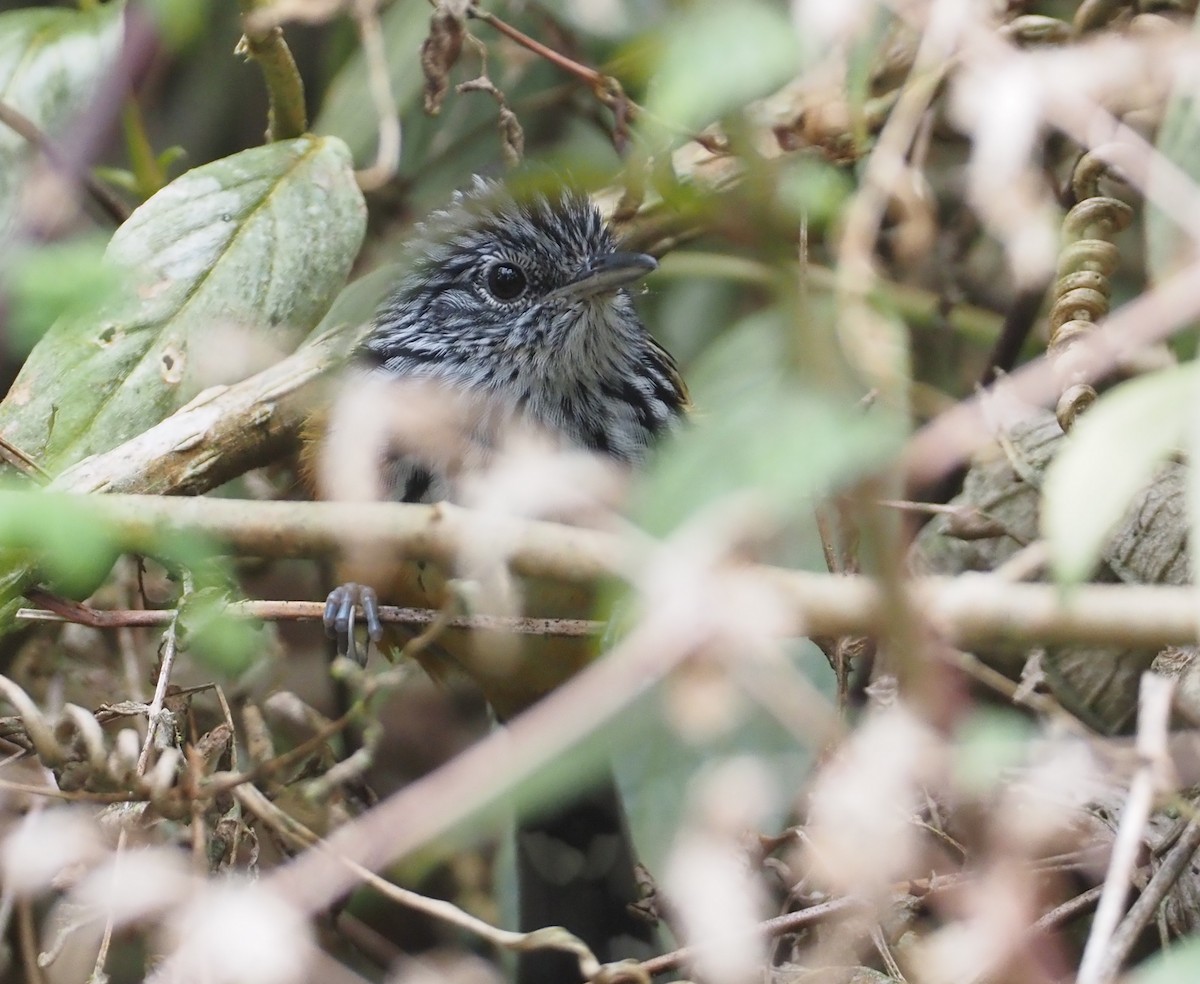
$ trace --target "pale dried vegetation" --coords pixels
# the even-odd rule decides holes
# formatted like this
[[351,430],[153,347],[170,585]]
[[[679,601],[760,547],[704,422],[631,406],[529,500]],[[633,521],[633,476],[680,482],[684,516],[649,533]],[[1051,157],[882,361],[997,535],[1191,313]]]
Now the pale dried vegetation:
[[[1188,550],[1187,451],[1197,385],[1179,386],[1177,423],[1136,416],[1080,468],[1094,486],[1044,481],[1049,465],[1120,380],[1181,371],[1200,312],[1200,149],[1193,2],[794,0],[789,9],[732,4],[677,11],[649,36],[664,76],[646,88],[637,57],[590,69],[605,36],[637,41],[632,3],[439,5],[421,49],[401,48],[374,2],[245,4],[251,51],[266,65],[276,33],[343,26],[365,54],[361,95],[378,115],[378,157],[358,174],[363,188],[385,187],[412,127],[451,127],[461,106],[487,103],[488,158],[511,163],[553,147],[556,112],[617,148],[599,201],[630,242],[664,258],[645,316],[696,382],[696,420],[642,480],[417,390],[390,394],[352,383],[327,413],[350,433],[318,462],[340,504],[298,503],[294,438],[316,402],[313,380],[340,363],[363,316],[347,315],[259,374],[224,385],[83,462],[57,461],[50,492],[105,493],[93,513],[49,499],[68,532],[41,540],[4,521],[5,564],[66,547],[94,524],[100,550],[130,554],[82,607],[30,573],[2,648],[0,743],[0,965],[5,979],[30,981],[477,982],[503,980],[506,952],[537,944],[573,948],[593,981],[831,984],[1193,980],[1200,971],[1200,844],[1196,605]],[[664,927],[663,956],[606,968],[569,938],[508,932],[511,890],[492,851],[510,793],[533,775],[552,785],[584,767],[580,746],[614,748]],[[481,627],[479,660],[495,670],[513,636],[600,635],[604,657],[503,730],[490,730],[473,689],[452,675],[434,684],[408,660],[335,664],[342,706],[332,696],[318,619],[332,555],[381,566],[400,552],[451,570],[445,612],[383,611],[418,628],[409,656],[466,626]],[[455,481],[457,505],[406,507],[375,502],[374,448],[402,443],[439,458]],[[520,598],[531,578],[579,591],[620,580],[619,632],[597,621],[524,619]],[[435,182],[410,203],[403,183],[373,198],[367,269],[443,191]],[[0,511],[25,517],[42,462],[18,440],[0,450],[24,487],[0,492]],[[1106,521],[1098,504],[1144,443],[1162,446]],[[1100,527],[1094,554],[1083,559],[1043,513]],[[441,166],[461,185],[478,162],[447,139]],[[423,69],[426,89],[397,92],[390,62]],[[34,242],[60,219],[40,223],[27,198],[19,234]],[[215,574],[199,535],[238,559]],[[1100,571],[1066,593],[1052,571]],[[799,73],[778,88],[776,41]],[[208,492],[234,478],[233,499],[167,497]],[[286,91],[275,91],[274,127],[287,127]],[[93,151],[67,144],[77,177]],[[346,729],[360,735],[361,750],[343,759]]]

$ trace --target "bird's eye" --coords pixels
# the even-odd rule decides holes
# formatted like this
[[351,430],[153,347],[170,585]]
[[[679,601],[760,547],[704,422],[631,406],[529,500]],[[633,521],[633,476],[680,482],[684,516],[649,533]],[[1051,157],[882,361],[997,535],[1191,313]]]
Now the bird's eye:
[[512,301],[523,293],[527,285],[525,274],[515,265],[505,262],[494,264],[487,272],[487,286],[490,293],[497,299],[501,301]]

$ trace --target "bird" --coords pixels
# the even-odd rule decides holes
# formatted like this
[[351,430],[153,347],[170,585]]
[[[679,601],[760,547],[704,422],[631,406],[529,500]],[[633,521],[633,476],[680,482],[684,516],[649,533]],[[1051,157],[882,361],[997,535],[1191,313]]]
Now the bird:
[[[466,432],[465,443],[487,458],[511,426],[545,435],[566,453],[588,453],[622,470],[636,469],[661,437],[679,424],[688,410],[688,392],[675,362],[639,319],[628,288],[658,266],[653,256],[623,250],[589,196],[571,188],[520,196],[498,181],[480,178],[419,225],[409,246],[406,272],[377,313],[354,360],[354,380],[346,410],[330,413],[318,472],[345,480],[339,452],[365,429],[364,416],[380,417],[365,395],[375,386],[407,385],[396,398],[417,418],[441,398]],[[630,907],[639,900],[633,848],[611,771],[570,798],[519,820],[516,851],[521,930],[561,924],[583,940],[602,962],[653,955],[657,930]],[[447,629],[421,659],[438,676],[448,661],[476,681],[501,723],[520,713],[594,659],[594,642],[560,637],[510,637]],[[324,625],[342,652],[354,653],[355,610],[361,609],[371,640],[386,638],[378,617],[378,601],[439,608],[447,602],[449,575],[426,564],[373,559],[329,594]],[[411,502],[455,501],[457,470],[466,451],[431,422],[426,434],[399,447],[385,438],[367,449],[375,487],[362,496]],[[527,615],[589,617],[594,597],[579,587],[540,583],[526,589]],[[518,957],[517,984],[557,984],[581,979],[576,958],[562,951],[534,950]]]

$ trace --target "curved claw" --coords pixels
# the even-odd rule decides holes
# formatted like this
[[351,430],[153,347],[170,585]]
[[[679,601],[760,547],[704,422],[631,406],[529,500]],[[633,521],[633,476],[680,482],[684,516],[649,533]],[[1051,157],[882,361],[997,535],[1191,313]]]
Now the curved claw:
[[337,640],[337,651],[339,655],[346,655],[364,664],[370,647],[361,656],[357,654],[354,634],[356,606],[361,606],[368,633],[369,639],[377,643],[382,639],[383,629],[379,614],[379,606],[377,594],[372,588],[351,582],[338,586],[328,595],[322,619],[327,635]]

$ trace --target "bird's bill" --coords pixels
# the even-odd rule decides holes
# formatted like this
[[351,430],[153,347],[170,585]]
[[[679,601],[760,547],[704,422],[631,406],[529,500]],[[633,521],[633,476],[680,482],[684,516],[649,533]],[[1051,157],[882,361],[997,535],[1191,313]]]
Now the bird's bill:
[[638,280],[657,268],[658,264],[654,258],[646,254],[630,252],[613,252],[594,258],[576,279],[553,292],[551,296],[564,297],[586,297],[611,292]]

